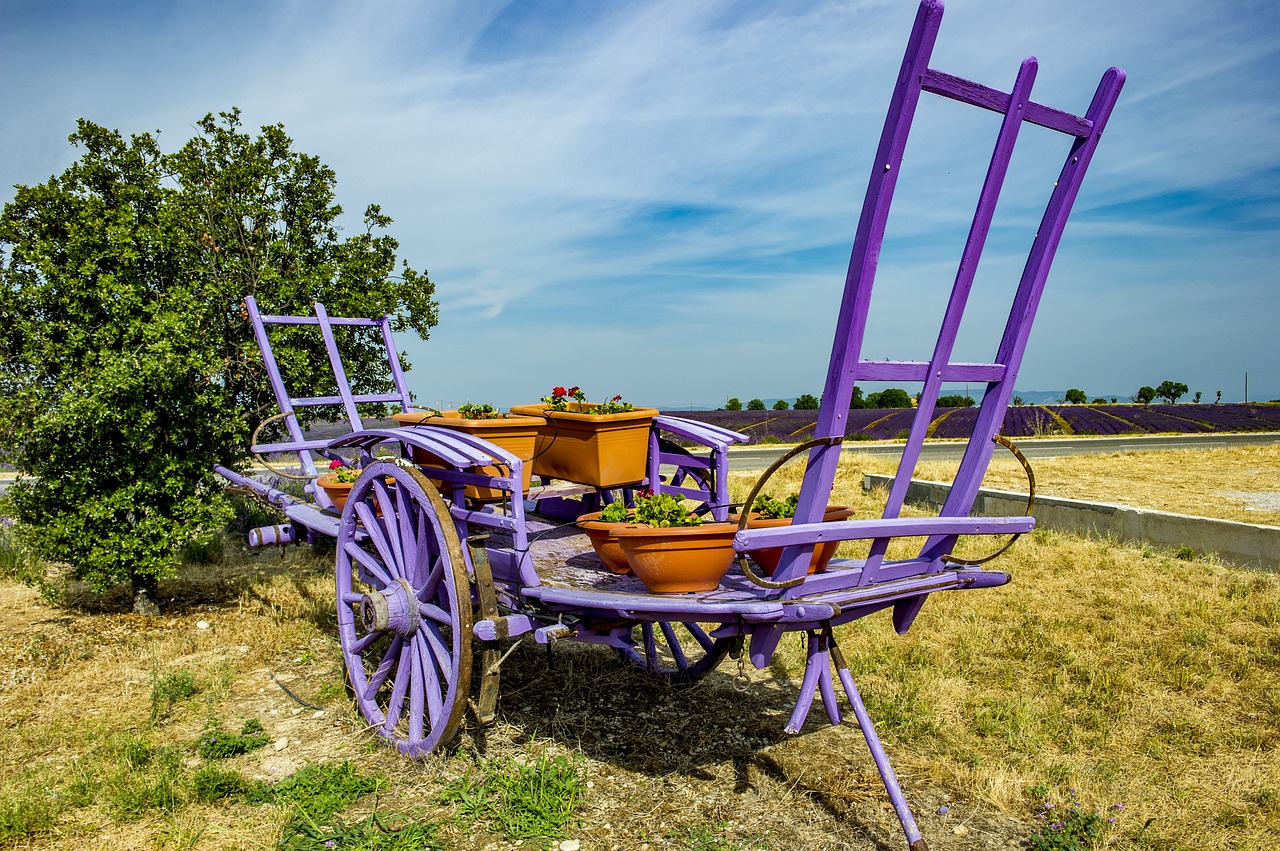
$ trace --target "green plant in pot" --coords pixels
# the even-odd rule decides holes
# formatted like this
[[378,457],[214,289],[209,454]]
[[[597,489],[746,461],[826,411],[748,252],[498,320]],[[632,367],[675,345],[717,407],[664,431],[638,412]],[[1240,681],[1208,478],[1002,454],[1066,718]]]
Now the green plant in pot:
[[733,540],[738,528],[733,523],[708,521],[691,509],[687,501],[674,494],[643,492],[635,498],[634,523],[619,527],[616,533],[628,563],[635,574],[653,593],[684,593],[715,590],[731,566],[734,557]]
[[[782,501],[765,494],[756,497],[750,508],[747,528],[767,528],[791,525],[798,505],[798,494],[793,493]],[[839,541],[829,541],[815,546],[808,568],[810,574],[824,571],[838,548]],[[748,555],[771,575],[777,570],[783,550],[781,546],[747,551]],[[823,516],[823,522],[833,522],[846,519],[854,513],[853,509],[843,506],[828,505]]]

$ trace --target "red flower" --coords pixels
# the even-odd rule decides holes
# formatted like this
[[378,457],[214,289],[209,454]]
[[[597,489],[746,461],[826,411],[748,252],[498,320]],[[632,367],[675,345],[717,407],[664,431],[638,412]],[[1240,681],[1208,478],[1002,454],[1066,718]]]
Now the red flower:
[[570,387],[565,395],[573,396],[575,397],[579,394],[580,390],[579,386]]
[[562,397],[569,394],[563,386],[557,386],[552,389],[552,395]]
[[609,401],[614,402],[619,402],[623,399],[621,395],[616,395]]

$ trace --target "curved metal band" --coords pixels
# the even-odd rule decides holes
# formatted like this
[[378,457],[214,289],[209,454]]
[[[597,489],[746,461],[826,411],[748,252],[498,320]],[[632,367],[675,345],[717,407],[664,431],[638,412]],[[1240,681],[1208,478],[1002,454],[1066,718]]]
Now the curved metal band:
[[[745,502],[739,517],[738,526],[739,531],[745,530],[749,521],[750,509],[766,483],[776,471],[799,454],[819,445],[838,445],[843,443],[843,437],[833,437],[815,438],[797,445],[774,461],[757,480]],[[777,582],[760,577],[750,568],[747,553],[739,553],[737,558],[738,564],[743,573],[753,584],[767,589],[778,590],[797,586],[806,580],[804,576],[781,582]]]
[[[271,472],[283,478],[307,481],[313,478],[304,474],[300,475],[284,471],[274,466],[259,453],[254,453],[255,460]],[[296,415],[293,411],[289,411],[274,415],[262,421],[255,429],[251,437],[250,446],[257,445],[259,433],[268,425],[275,421]]]
[[[1034,474],[1028,461],[1011,440],[1000,434],[994,434],[992,440],[1010,450],[1021,464],[1027,476],[1029,492],[1025,516],[1031,516],[1034,508],[1035,490],[1035,483]],[[948,563],[966,566],[977,566],[993,560],[1008,550],[1023,533],[1017,533],[1012,535],[1006,543],[998,549],[986,556],[974,559],[966,559],[950,555],[943,556],[942,560]]]

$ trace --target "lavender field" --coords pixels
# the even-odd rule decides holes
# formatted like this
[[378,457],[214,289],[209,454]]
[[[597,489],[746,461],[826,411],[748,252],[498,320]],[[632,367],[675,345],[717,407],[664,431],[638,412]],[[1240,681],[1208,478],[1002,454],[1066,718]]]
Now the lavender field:
[[[1009,407],[1001,432],[1010,437],[1041,436],[1208,433],[1280,431],[1280,405],[1243,403],[1212,405],[1179,404],[1053,405]],[[752,443],[799,442],[812,436],[818,411],[670,411],[664,413],[718,425],[749,435]],[[849,411],[846,438],[854,440],[885,440],[906,437],[915,409],[856,409]],[[962,439],[970,436],[979,411],[975,408],[938,409],[930,425],[930,437],[938,439]]]

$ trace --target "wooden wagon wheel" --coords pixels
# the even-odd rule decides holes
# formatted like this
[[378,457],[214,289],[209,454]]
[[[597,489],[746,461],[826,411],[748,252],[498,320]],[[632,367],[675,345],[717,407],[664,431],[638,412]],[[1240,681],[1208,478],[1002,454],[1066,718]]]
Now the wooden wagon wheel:
[[337,543],[336,580],[338,629],[346,668],[359,710],[374,731],[407,754],[419,757],[450,741],[456,733],[466,708],[471,676],[472,604],[461,544],[448,509],[434,485],[417,471],[381,461],[368,466],[354,485],[343,512]]
[[634,625],[630,630],[631,648],[616,651],[624,661],[650,675],[675,685],[691,684],[698,681],[718,665],[731,648],[734,639],[710,637],[709,631],[719,625],[694,622],[663,621],[654,623],[645,622]]

